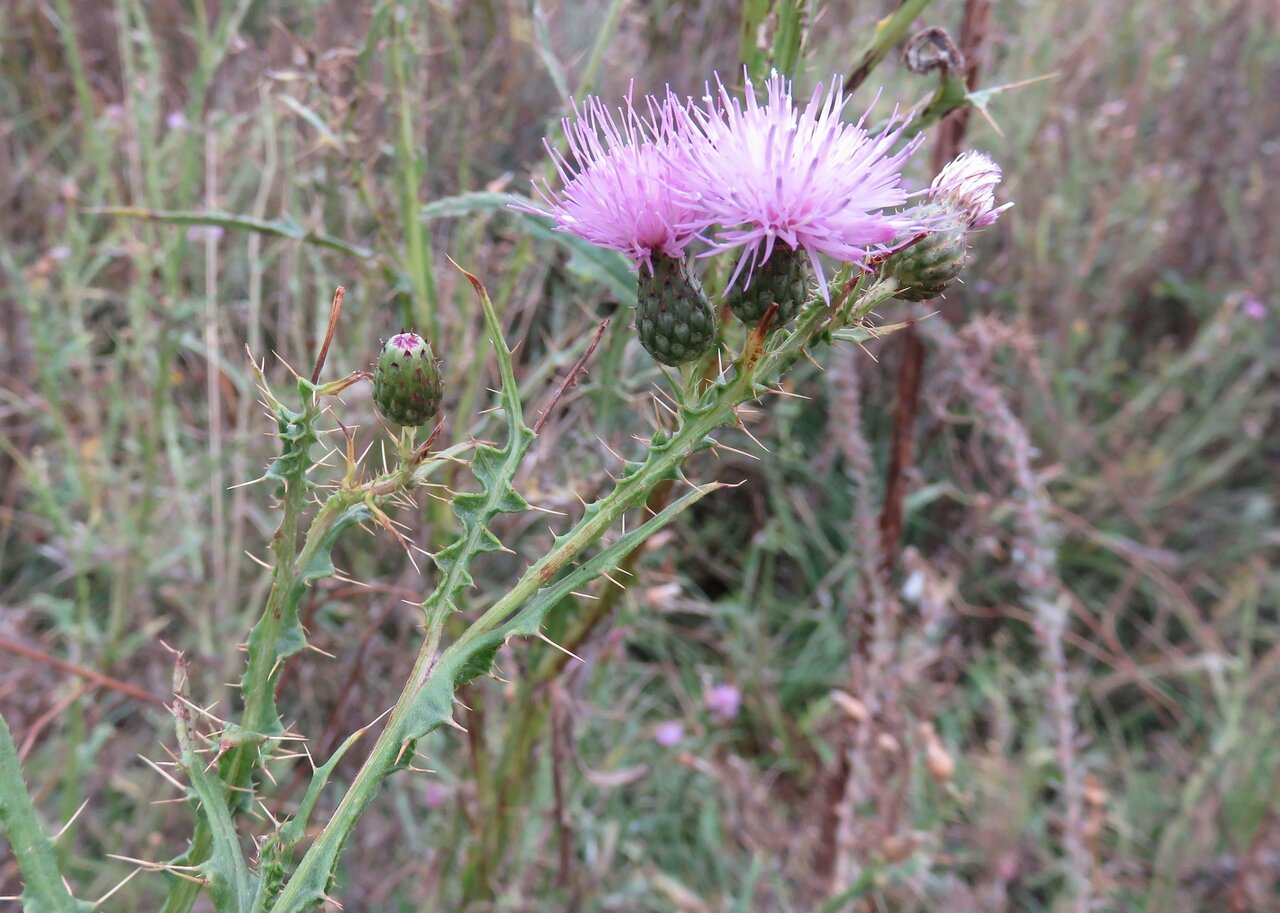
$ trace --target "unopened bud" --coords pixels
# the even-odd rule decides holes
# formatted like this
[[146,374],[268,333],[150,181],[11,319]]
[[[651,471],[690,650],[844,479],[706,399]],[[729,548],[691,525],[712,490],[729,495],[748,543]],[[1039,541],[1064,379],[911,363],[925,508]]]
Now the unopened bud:
[[750,326],[757,326],[771,305],[777,302],[778,308],[771,322],[772,327],[784,326],[792,320],[808,296],[808,288],[811,269],[808,256],[802,249],[791,250],[779,244],[773,251],[769,258],[753,272],[745,289],[736,286],[730,289],[726,296],[731,310],[738,319]]
[[439,411],[443,386],[439,368],[429,343],[422,336],[409,332],[403,332],[392,337],[383,347],[375,366],[373,378],[373,394],[376,407],[383,418],[400,425],[415,427],[425,424]]
[[958,276],[967,259],[967,232],[992,225],[1001,213],[1014,204],[995,205],[995,189],[1003,179],[1001,169],[991,158],[980,152],[968,151],[958,156],[944,167],[931,184],[926,203],[922,205],[920,215],[936,225],[928,236],[890,259],[886,265],[886,274],[894,276],[903,287],[896,297],[918,301],[940,296]]
[[676,366],[693,361],[709,351],[715,340],[717,332],[717,317],[698,280],[690,271],[684,260],[656,253],[652,256],[652,271],[641,265],[639,278],[636,323],[641,342],[654,359],[665,365]]
[[962,271],[967,259],[966,226],[961,222],[952,220],[947,227],[939,228],[905,250],[893,255],[886,266],[886,271],[899,281],[901,288],[895,295],[905,300],[920,301],[938,297],[946,291]]

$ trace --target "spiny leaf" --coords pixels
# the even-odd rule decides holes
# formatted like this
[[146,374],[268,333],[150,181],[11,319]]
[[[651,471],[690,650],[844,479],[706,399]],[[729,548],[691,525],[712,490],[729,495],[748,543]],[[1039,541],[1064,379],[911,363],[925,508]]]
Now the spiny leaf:
[[[222,784],[207,773],[204,761],[195,753],[188,711],[184,704],[175,700],[173,708],[178,734],[181,767],[190,781],[198,813],[205,822],[211,835],[212,847],[210,855],[200,866],[201,874],[207,879],[211,897],[218,913],[251,913],[257,888],[257,879],[250,871],[241,851],[235,826],[230,813]],[[175,690],[181,693],[186,674],[179,665],[179,687]]]
[[451,508],[462,525],[462,533],[433,557],[443,576],[422,607],[429,615],[445,604],[453,605],[457,592],[473,584],[469,569],[475,555],[502,549],[501,543],[487,527],[498,514],[522,512],[529,506],[511,483],[535,435],[525,424],[510,351],[488,294],[477,278],[462,270],[473,286],[484,312],[488,334],[497,358],[502,387],[500,396],[507,423],[507,443],[501,448],[486,444],[476,446],[471,465],[473,474],[482,487],[482,491],[458,494],[452,499]]
[[28,913],[86,913],[93,909],[92,904],[75,899],[64,884],[59,871],[53,843],[44,833],[37,819],[36,811],[26,790],[17,753],[7,723],[0,715],[0,824],[9,841],[23,878],[22,909]]
[[407,739],[421,738],[449,720],[452,714],[454,692],[467,682],[490,671],[496,651],[511,637],[537,635],[548,611],[571,592],[598,578],[617,565],[632,551],[704,496],[723,486],[717,483],[691,490],[644,523],[624,535],[580,566],[563,574],[550,585],[541,590],[511,618],[493,630],[470,638],[464,637],[445,650],[432,674],[416,697],[411,713],[406,717],[401,737]]

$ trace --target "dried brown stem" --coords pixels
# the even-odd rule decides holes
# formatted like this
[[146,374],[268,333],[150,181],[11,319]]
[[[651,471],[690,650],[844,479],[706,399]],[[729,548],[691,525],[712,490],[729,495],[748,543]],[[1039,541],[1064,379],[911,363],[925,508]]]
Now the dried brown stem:
[[20,655],[87,680],[98,686],[124,694],[135,699],[154,706],[167,707],[168,701],[145,690],[96,671],[62,660],[57,659],[42,651],[0,635],[0,650]]
[[607,318],[598,327],[590,344],[571,369],[565,379],[556,390],[545,409],[541,413],[532,430],[536,435],[540,432],[550,417],[555,407],[564,394],[575,385],[582,375],[586,374],[586,365],[593,354],[610,322]]
[[319,379],[331,344],[336,331],[337,324],[341,311],[346,289],[342,286],[337,286],[331,304],[328,324],[325,337],[316,360],[311,377],[311,384],[319,384]]

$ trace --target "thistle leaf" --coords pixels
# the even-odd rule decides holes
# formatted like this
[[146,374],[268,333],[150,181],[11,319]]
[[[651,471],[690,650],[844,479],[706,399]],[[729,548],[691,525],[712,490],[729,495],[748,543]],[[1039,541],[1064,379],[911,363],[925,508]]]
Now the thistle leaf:
[[74,898],[64,884],[59,872],[53,841],[46,836],[37,819],[36,811],[26,790],[16,749],[5,719],[0,715],[0,828],[7,836],[23,878],[22,909],[31,913],[86,913],[94,908],[91,904]]

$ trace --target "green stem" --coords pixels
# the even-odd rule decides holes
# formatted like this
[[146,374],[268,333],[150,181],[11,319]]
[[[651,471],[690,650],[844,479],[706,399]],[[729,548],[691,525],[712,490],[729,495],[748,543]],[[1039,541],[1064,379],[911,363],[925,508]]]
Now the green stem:
[[420,187],[424,170],[413,130],[417,119],[409,89],[404,50],[408,40],[410,3],[394,9],[391,17],[390,66],[396,99],[398,127],[396,138],[396,156],[401,188],[402,217],[407,251],[406,258],[415,297],[419,306],[425,309],[425,314],[415,314],[412,307],[405,312],[405,319],[411,326],[419,316],[434,344],[441,345],[438,297],[433,266],[422,223],[418,216]]
[[[735,377],[712,385],[699,405],[681,410],[681,426],[665,441],[653,443],[643,464],[632,464],[607,496],[593,505],[568,534],[556,540],[555,546],[529,569],[508,593],[494,603],[443,652],[437,652],[445,616],[442,611],[428,611],[428,633],[409,677],[380,736],[330,820],[304,857],[272,908],[277,913],[300,913],[311,908],[324,896],[343,847],[384,780],[412,751],[412,741],[426,733],[413,728],[419,697],[438,673],[457,675],[461,664],[481,651],[486,640],[602,537],[626,512],[643,504],[652,490],[675,473],[690,455],[706,446],[710,432],[735,420],[737,406],[756,396],[760,384],[774,380],[801,355],[807,345],[843,316],[815,304],[801,314],[796,329],[783,337],[774,350],[764,351],[764,335],[753,331],[738,363]],[[423,605],[445,607],[465,561],[458,559]],[[504,367],[504,389],[514,390],[508,359]],[[510,447],[509,459],[524,448]]]

